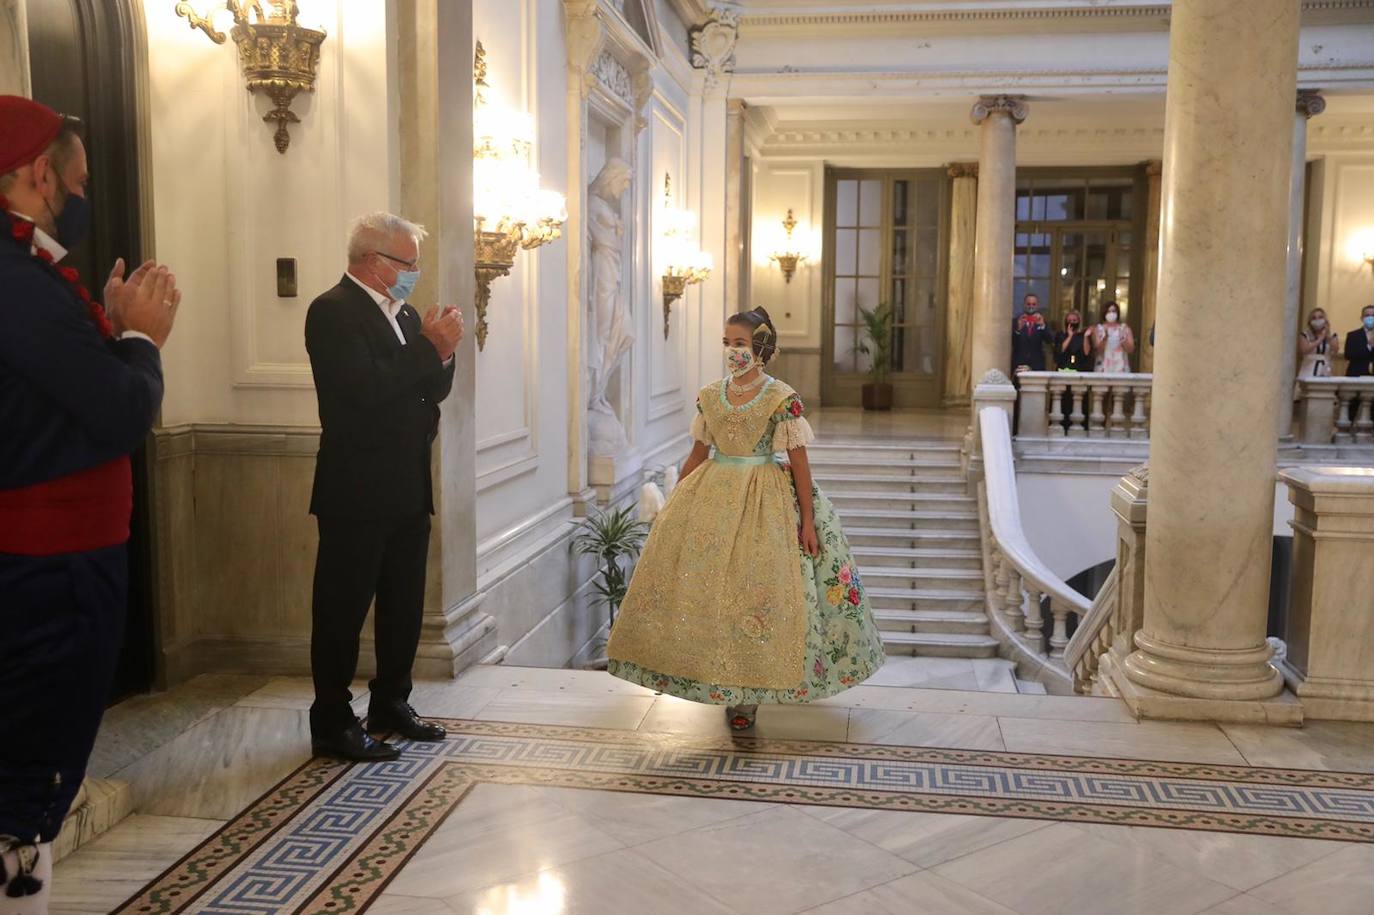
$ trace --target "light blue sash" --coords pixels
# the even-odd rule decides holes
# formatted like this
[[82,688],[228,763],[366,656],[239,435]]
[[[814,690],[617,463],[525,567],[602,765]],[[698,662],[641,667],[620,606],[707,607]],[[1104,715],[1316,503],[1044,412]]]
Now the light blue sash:
[[773,455],[755,455],[743,456],[725,455],[716,450],[711,457],[714,461],[721,464],[739,466],[764,466],[775,463],[777,458]]

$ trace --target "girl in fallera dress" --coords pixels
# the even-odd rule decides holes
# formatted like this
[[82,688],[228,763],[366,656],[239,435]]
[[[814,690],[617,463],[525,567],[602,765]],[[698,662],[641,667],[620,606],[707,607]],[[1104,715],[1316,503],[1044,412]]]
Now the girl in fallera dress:
[[814,437],[796,392],[763,370],[776,351],[777,334],[766,311],[761,308],[730,317],[723,338],[730,375],[699,392],[692,434],[695,441],[677,487],[655,522],[614,626],[608,647],[609,671],[617,677],[687,700],[724,706],[732,729],[752,728],[758,704],[810,702],[846,690],[871,676],[884,663],[884,650],[862,582],[833,506],[813,483],[805,449]]

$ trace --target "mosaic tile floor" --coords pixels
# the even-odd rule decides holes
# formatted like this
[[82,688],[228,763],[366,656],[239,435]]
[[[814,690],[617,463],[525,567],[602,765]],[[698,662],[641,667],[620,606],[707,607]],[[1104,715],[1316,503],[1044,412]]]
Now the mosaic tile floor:
[[697,798],[864,811],[929,813],[1123,827],[1160,827],[1217,833],[1374,843],[1374,774],[1123,759],[1105,759],[1016,752],[697,736],[534,724],[451,720],[448,741],[409,745],[401,761],[358,767],[314,759],[295,771],[116,910],[124,913],[303,913],[358,912],[369,908],[477,785],[495,784]]

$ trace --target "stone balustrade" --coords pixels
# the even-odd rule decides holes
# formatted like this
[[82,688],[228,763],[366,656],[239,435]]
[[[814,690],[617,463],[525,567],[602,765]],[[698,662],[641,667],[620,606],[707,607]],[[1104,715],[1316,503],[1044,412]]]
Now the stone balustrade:
[[1030,437],[1146,440],[1149,436],[1149,403],[1153,375],[1145,373],[1113,374],[1082,372],[1024,372],[1017,376],[1020,408],[1017,437]]
[[974,393],[974,422],[971,432],[970,450],[974,478],[982,477],[977,484],[988,613],[991,628],[1026,675],[1033,676],[1053,692],[1072,692],[1072,680],[1064,659],[1070,640],[1070,623],[1086,618],[1093,604],[1056,575],[1036,554],[1026,538],[1021,522],[1010,427],[1010,410],[1017,396],[1001,373],[989,373],[998,377],[977,386]]
[[1298,379],[1298,401],[1299,440],[1303,443],[1323,445],[1374,444],[1374,377],[1353,378],[1339,377]]

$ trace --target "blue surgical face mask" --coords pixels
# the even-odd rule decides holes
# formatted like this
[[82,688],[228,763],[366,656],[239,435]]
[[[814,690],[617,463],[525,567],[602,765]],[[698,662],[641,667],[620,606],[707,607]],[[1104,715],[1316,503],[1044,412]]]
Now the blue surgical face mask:
[[1374,330],[1374,315],[1367,315],[1363,317],[1362,322],[1364,327],[1369,330]]
[[412,295],[421,275],[419,270],[397,271],[396,281],[388,287],[388,293],[395,301],[406,301]]

